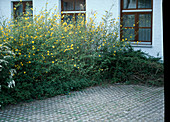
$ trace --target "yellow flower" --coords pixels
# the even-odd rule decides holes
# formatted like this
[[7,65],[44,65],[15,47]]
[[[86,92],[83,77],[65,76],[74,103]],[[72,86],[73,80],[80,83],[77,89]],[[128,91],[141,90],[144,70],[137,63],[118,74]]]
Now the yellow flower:
[[73,44],[71,44],[71,47],[73,47]]
[[13,9],[16,10],[16,8]]
[[26,74],[26,72],[23,73]]
[[33,51],[35,48],[33,45],[32,47]]
[[30,61],[27,63],[31,63],[31,61]]
[[101,55],[98,56],[101,57]]
[[31,42],[34,43],[34,41]]
[[74,67],[76,67],[76,64],[74,64]]
[[54,61],[51,62],[54,63]]

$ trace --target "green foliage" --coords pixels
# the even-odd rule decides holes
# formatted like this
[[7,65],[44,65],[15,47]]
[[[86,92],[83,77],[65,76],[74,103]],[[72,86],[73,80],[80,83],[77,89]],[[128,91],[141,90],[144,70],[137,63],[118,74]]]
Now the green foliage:
[[13,62],[14,64],[13,60],[15,55],[11,50],[10,45],[8,43],[4,42],[5,43],[0,44],[0,90],[1,92],[1,87],[3,87],[8,85],[9,88],[15,86],[15,80],[14,82],[13,77],[14,73],[16,73],[16,71],[17,70],[13,69]]
[[121,83],[125,83],[130,84],[128,83],[143,84],[151,85],[162,86],[164,83],[164,68],[162,63],[160,63],[160,58],[156,58],[148,55],[140,50],[134,51],[133,48],[129,47],[129,49],[117,52],[117,54],[114,58],[112,55],[108,55],[103,59],[102,60],[101,66],[104,70],[105,77],[104,78],[112,79],[112,83],[118,82]]
[[[15,54],[11,60],[10,65],[15,68],[17,72],[14,76],[15,84],[15,88],[10,89],[6,86],[3,87],[0,95],[0,101],[2,105],[13,104],[26,100],[39,99],[50,97],[60,94],[67,94],[73,90],[80,90],[86,87],[93,86],[101,83],[107,79],[113,83],[118,82],[127,82],[138,81],[141,83],[157,84],[158,81],[161,85],[163,81],[162,77],[163,73],[163,65],[159,63],[157,59],[151,57],[140,51],[135,51],[131,49],[128,42],[119,39],[119,24],[116,19],[112,19],[112,15],[106,11],[106,15],[103,17],[103,21],[99,23],[95,22],[96,13],[87,20],[84,20],[83,14],[79,14],[77,21],[72,20],[68,22],[60,19],[68,16],[66,15],[61,16],[54,14],[56,11],[52,13],[46,11],[46,9],[40,12],[41,14],[34,16],[33,21],[26,15],[15,20],[11,20],[7,25],[2,25],[0,33],[1,42],[7,42],[11,45],[11,49]],[[0,80],[4,82],[2,78]]]

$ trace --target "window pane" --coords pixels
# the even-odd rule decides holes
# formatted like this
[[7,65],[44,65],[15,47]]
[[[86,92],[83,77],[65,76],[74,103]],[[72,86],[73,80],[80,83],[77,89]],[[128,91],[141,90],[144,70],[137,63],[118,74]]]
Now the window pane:
[[151,27],[151,14],[139,14],[139,27]]
[[151,0],[138,0],[138,8],[151,8]]
[[123,8],[126,9],[136,8],[136,0],[124,0],[123,3]]
[[85,0],[77,0],[75,4],[75,10],[85,10]]
[[33,11],[30,9],[33,8],[32,4],[30,3],[26,3],[26,9],[25,10],[26,14],[30,15],[33,14]]
[[151,36],[151,29],[142,29],[144,28],[141,29],[140,27],[139,32],[139,37],[138,35],[139,41],[152,41],[150,40]]
[[63,21],[67,23],[68,24],[69,24],[74,21],[72,20],[76,18],[75,17],[73,18],[74,15],[73,14],[69,15],[71,14],[64,14],[64,16]]
[[81,21],[79,22],[84,21],[85,21],[86,17],[85,14],[77,14],[76,17],[76,21]]
[[135,23],[135,15],[123,15],[123,27],[133,27]]
[[69,10],[74,10],[74,5],[73,7],[74,1],[75,0],[63,0],[63,9],[64,11]]
[[23,5],[22,4],[18,4],[17,6],[16,4],[16,8],[15,15],[20,16],[23,14]]
[[135,30],[133,29],[126,28],[128,29],[123,28],[123,39],[126,39],[127,37],[127,40],[135,40]]

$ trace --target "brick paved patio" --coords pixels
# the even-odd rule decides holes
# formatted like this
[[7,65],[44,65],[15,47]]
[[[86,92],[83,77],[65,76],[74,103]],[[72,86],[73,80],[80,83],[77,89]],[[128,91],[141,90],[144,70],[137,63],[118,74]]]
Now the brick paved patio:
[[0,110],[0,121],[3,122],[61,122],[89,122],[87,121],[94,122],[130,122],[128,121],[135,122],[139,121],[144,122],[164,122],[164,87],[150,87],[134,85],[107,85],[105,86],[100,86],[89,88],[79,91],[72,92],[68,95],[61,95],[43,100],[37,100],[33,102],[28,103],[24,103],[12,106],[9,106],[3,110]]

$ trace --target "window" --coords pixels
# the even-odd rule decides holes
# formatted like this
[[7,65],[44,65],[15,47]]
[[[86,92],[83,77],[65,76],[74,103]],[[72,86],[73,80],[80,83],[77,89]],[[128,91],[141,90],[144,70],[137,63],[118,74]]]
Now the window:
[[132,42],[143,45],[151,45],[152,43],[152,0],[121,0],[121,37],[122,39],[129,40]]
[[13,2],[14,16],[15,20],[18,16],[19,17],[23,16],[23,14],[29,14],[26,16],[31,17],[33,16],[32,6],[33,8],[32,1],[24,1],[22,2]]
[[79,14],[83,14],[84,19],[85,17],[86,9],[85,2],[86,4],[85,0],[61,0],[61,12],[62,10],[61,14],[62,12],[61,16],[65,15],[63,16],[65,17],[61,20],[66,21],[67,21],[67,22],[72,19],[77,20],[78,13]]

